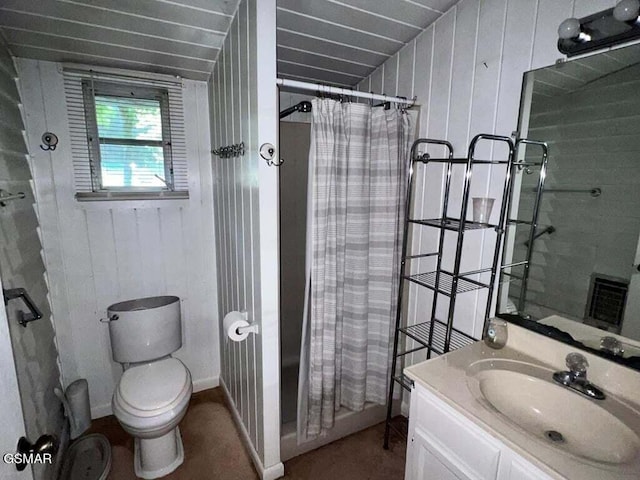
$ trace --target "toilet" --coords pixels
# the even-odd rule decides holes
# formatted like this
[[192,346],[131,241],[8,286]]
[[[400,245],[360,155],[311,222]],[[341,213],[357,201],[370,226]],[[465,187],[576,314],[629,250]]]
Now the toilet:
[[182,347],[180,300],[177,296],[158,296],[120,302],[108,307],[109,331],[113,360],[123,365],[124,371],[117,384],[112,400],[113,413],[125,431],[134,437],[134,466],[136,476],[145,479],[153,479],[165,476],[180,466],[184,459],[184,450],[178,426],[186,412],[192,392],[192,381],[190,372],[182,362],[170,355]]

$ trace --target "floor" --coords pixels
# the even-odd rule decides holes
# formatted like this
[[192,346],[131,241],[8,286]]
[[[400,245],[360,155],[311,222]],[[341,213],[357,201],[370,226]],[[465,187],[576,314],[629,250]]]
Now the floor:
[[[259,478],[246,452],[220,389],[216,388],[193,395],[188,411],[180,426],[185,449],[186,462],[169,476],[163,477],[169,480],[197,480],[201,479],[232,480],[250,480]],[[404,475],[405,441],[394,437],[387,452],[381,446],[384,426],[380,424],[321,448],[285,462],[285,480],[333,480],[337,478],[352,480],[401,480]],[[107,480],[132,480],[136,478],[133,469],[133,440],[120,426],[114,416],[108,416],[94,421],[90,433],[102,433],[108,438],[112,446],[112,469]]]

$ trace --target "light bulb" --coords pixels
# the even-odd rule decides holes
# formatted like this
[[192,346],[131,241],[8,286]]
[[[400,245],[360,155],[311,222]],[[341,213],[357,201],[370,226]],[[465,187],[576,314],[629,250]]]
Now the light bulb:
[[617,4],[613,11],[613,15],[615,19],[622,22],[626,22],[637,21],[639,16],[640,8],[640,0],[620,0]]
[[558,29],[558,34],[561,39],[570,40],[568,39],[578,40],[584,42],[591,40],[591,36],[581,31],[581,25],[579,20],[575,18],[568,18],[563,21],[560,25]]
[[567,18],[560,24],[558,30],[558,34],[561,39],[572,39],[578,37],[581,32],[579,19],[573,18]]

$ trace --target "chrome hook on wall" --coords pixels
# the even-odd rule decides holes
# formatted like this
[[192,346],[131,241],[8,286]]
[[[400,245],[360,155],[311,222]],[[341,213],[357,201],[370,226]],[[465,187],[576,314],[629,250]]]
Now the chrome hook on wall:
[[45,132],[41,138],[45,146],[44,147],[41,143],[40,148],[45,151],[53,151],[57,148],[58,140],[58,136],[51,132]]
[[280,158],[274,161],[274,158],[276,158],[276,147],[272,144],[268,143],[264,143],[260,148],[259,152],[260,156],[264,159],[269,166],[279,166],[283,164],[284,160]]

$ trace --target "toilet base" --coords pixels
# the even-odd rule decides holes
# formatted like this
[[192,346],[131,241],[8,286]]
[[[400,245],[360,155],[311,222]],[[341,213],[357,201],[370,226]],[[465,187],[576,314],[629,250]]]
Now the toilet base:
[[134,468],[136,476],[140,478],[149,480],[159,478],[167,475],[177,469],[184,462],[184,448],[178,426],[177,427],[161,437],[148,439],[135,438],[134,443]]

